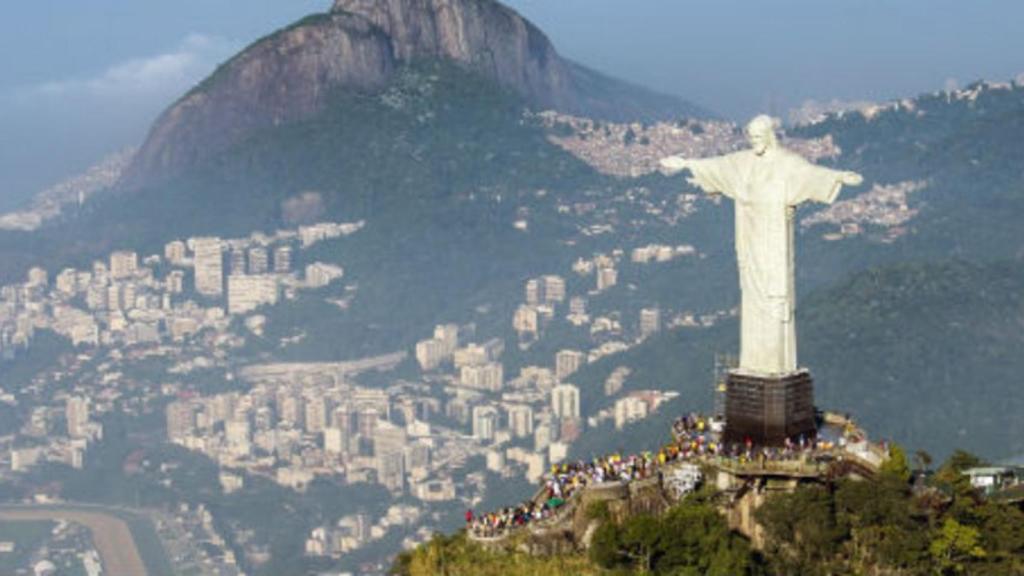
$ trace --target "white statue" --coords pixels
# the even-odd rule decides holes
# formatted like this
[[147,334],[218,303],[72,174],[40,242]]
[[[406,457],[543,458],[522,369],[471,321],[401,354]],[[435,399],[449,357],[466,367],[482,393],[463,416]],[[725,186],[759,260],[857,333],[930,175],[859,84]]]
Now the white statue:
[[747,125],[746,132],[751,149],[718,157],[698,160],[670,157],[660,160],[665,174],[690,170],[693,176],[687,181],[709,193],[725,195],[735,201],[735,240],[741,289],[741,346],[740,371],[756,375],[777,376],[797,371],[794,270],[794,214],[796,206],[809,200],[829,204],[836,199],[843,185],[859,186],[864,179],[857,173],[833,170],[818,166],[779,146],[775,136],[774,119],[763,115],[755,118]]

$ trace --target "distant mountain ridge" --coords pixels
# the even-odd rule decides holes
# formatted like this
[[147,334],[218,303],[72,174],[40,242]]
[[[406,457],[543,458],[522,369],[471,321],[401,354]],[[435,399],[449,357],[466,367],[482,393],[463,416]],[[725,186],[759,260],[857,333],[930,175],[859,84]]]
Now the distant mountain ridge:
[[384,89],[397,69],[424,59],[446,59],[492,80],[522,98],[527,106],[618,120],[632,120],[709,115],[698,107],[673,97],[661,95],[613,79],[561,58],[542,31],[511,9],[494,0],[337,0],[329,13],[312,15],[259,41],[230,60],[161,115],[122,181],[125,188],[138,188],[184,172],[262,130],[309,118],[323,109],[338,90],[371,93]]

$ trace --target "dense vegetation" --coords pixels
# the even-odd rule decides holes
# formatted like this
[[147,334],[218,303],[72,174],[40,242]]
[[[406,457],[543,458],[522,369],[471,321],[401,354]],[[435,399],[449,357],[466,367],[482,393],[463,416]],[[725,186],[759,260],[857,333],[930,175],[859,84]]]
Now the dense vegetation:
[[1017,506],[983,498],[961,473],[980,461],[966,452],[957,452],[926,481],[923,467],[931,458],[924,452],[915,455],[915,475],[904,452],[896,446],[891,459],[876,478],[869,481],[842,480],[833,484],[803,486],[794,492],[771,495],[755,516],[766,532],[764,550],[754,550],[746,539],[729,530],[717,509],[714,491],[705,489],[687,498],[660,517],[639,515],[616,522],[605,517],[592,542],[588,556],[531,557],[520,553],[488,552],[468,541],[463,534],[450,537],[441,536],[396,560],[392,573],[402,576],[481,574],[533,575],[570,573],[577,574],[627,574],[722,575],[763,574],[812,576],[833,574],[974,575],[1018,574],[1024,569],[1024,512]]
[[772,498],[757,513],[768,534],[765,555],[770,573],[807,575],[844,573],[955,574],[988,575],[1018,574],[1024,569],[1024,513],[1017,507],[982,498],[961,471],[980,462],[968,453],[956,452],[935,474],[927,486],[912,492],[907,480],[912,476],[906,458],[899,459],[873,482],[843,481],[834,486],[810,488]]

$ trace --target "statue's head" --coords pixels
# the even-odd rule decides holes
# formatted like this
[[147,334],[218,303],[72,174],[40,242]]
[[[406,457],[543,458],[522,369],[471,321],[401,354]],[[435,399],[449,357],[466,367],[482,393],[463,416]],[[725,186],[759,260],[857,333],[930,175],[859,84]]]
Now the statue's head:
[[747,124],[746,129],[746,137],[756,155],[762,155],[768,150],[776,148],[778,144],[775,132],[778,123],[775,119],[767,115],[758,115]]

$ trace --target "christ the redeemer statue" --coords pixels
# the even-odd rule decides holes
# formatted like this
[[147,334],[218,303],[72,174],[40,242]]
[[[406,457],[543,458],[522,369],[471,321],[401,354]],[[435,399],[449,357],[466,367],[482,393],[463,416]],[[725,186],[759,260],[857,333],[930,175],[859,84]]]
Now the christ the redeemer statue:
[[687,169],[693,174],[689,182],[709,193],[725,195],[735,201],[735,243],[742,294],[741,309],[740,372],[758,376],[775,377],[796,372],[798,367],[796,349],[794,269],[794,213],[797,206],[808,201],[830,204],[836,199],[843,185],[858,186],[864,179],[854,172],[833,170],[815,165],[778,145],[775,135],[773,118],[761,115],[753,119],[746,128],[746,134],[752,149],[707,159],[688,159],[669,157],[661,160],[663,171],[670,175]]

